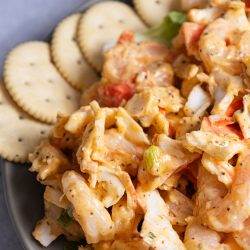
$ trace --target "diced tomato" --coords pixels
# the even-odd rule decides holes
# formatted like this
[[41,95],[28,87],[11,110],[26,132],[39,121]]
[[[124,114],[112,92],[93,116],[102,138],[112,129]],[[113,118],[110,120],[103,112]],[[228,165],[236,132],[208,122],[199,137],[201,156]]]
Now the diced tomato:
[[230,105],[227,111],[226,110],[226,115],[230,117],[233,116],[233,115],[235,112],[236,111],[242,108],[243,108],[243,101],[241,97],[235,97],[231,104]]
[[103,104],[109,107],[118,107],[121,103],[124,100],[128,100],[133,96],[134,92],[134,87],[132,84],[124,82],[116,82],[118,83],[114,83],[102,85],[98,88],[98,95]]
[[134,33],[131,31],[124,31],[120,36],[118,39],[117,44],[121,44],[127,42],[133,42],[134,40]]
[[246,12],[250,12],[250,0],[243,0],[243,1],[245,4],[245,8]]
[[187,50],[189,50],[189,48],[197,46],[198,40],[199,42],[200,37],[206,26],[205,25],[201,25],[196,23],[188,22],[184,22],[181,29],[182,33],[183,31],[185,44]]

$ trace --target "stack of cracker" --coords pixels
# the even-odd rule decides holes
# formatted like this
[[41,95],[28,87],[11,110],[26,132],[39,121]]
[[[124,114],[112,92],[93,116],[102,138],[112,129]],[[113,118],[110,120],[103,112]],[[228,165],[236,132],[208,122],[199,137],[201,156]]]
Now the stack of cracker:
[[[77,13],[67,17],[58,24],[52,36],[51,43],[40,41],[32,41],[21,44],[12,50],[6,58],[3,75],[4,79],[0,84],[0,156],[10,161],[23,163],[28,161],[28,155],[40,141],[48,137],[58,113],[70,114],[80,107],[80,94],[84,96],[84,105],[90,95],[92,100],[98,84],[99,74],[102,70],[103,60],[103,49],[106,44],[116,40],[124,30],[138,31],[145,30],[146,26],[139,16],[150,26],[158,24],[168,12],[170,7],[168,0],[154,1],[135,0],[134,2],[139,15],[129,6],[119,1],[105,1],[91,7],[83,14]],[[158,15],[152,15],[152,13],[161,13]]]

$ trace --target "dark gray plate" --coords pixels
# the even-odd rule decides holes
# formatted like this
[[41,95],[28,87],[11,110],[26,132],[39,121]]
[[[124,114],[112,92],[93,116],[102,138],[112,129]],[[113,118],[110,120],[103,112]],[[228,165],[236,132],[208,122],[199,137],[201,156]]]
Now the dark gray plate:
[[[35,174],[30,173],[28,170],[28,165],[19,165],[6,161],[2,160],[2,171],[5,196],[9,212],[13,223],[20,240],[26,250],[40,250],[45,249],[35,241],[32,237],[31,233],[34,227],[37,220],[43,217],[43,193],[44,187],[37,182],[35,178]],[[54,242],[46,249],[51,250],[63,250],[63,237]],[[83,11],[92,5],[98,2],[101,2],[101,0],[89,0],[84,3],[76,12]],[[131,3],[131,1],[127,0],[123,0],[123,2]]]

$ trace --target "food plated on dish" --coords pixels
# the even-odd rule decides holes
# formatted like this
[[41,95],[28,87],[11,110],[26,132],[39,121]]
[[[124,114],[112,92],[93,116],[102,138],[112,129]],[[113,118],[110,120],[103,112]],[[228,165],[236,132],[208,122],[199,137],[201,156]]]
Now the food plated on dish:
[[[0,154],[9,160],[20,162],[31,161],[31,166],[29,170],[37,174],[37,179],[44,187],[44,217],[38,221],[32,234],[36,240],[45,247],[63,234],[67,239],[65,249],[122,249],[185,249],[189,250],[202,249],[250,249],[250,208],[249,149],[250,125],[249,108],[250,96],[249,92],[250,24],[248,17],[249,5],[247,1],[210,0],[184,1],[172,4],[168,1],[145,1],[135,0],[135,9],[123,3],[114,1],[106,1],[92,6],[84,14],[75,14],[64,19],[55,30],[51,43],[34,41],[23,44],[12,50],[6,60],[4,72],[4,84],[1,88],[1,109],[9,113],[4,124],[6,130],[0,140]],[[18,133],[14,133],[8,145],[9,133],[15,129],[6,125],[12,122],[18,123]],[[161,4],[166,4],[163,12]],[[7,149],[2,151],[6,143]]]

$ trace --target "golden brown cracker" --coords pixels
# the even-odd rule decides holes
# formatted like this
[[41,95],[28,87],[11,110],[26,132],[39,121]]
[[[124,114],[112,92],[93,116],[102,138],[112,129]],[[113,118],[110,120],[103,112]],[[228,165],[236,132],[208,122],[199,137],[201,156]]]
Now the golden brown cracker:
[[51,62],[49,45],[45,42],[33,41],[19,45],[10,52],[5,62],[4,69],[4,80],[8,91],[16,103],[29,114],[35,118],[48,123],[52,123],[56,121],[56,116],[58,112],[69,114],[78,108],[79,104],[80,93],[74,89],[65,81]]

